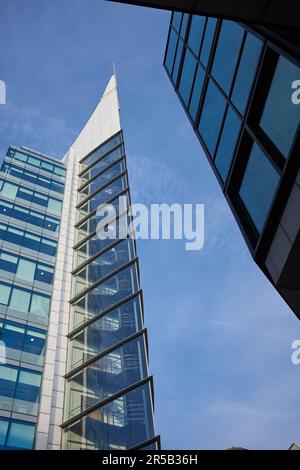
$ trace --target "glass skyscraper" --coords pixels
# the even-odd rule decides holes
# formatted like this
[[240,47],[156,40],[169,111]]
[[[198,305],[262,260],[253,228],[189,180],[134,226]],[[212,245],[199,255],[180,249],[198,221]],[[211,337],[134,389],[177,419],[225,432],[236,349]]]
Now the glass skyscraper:
[[[95,449],[99,450],[156,449],[159,445],[159,437],[155,435],[153,412],[153,384],[148,367],[147,331],[144,327],[142,294],[139,281],[139,268],[134,239],[129,236],[103,240],[98,236],[99,230],[113,226],[118,230],[130,221],[130,195],[122,130],[120,125],[118,95],[116,79],[113,75],[94,113],[62,161],[24,147],[10,147],[3,161],[0,172],[0,336],[1,352],[0,375],[0,449]],[[103,227],[97,209],[101,205],[111,204],[117,208],[116,215]],[[119,196],[122,196],[123,205],[119,204]]]
[[300,114],[300,49],[294,41],[288,42],[285,37],[255,25],[242,24],[223,19],[174,12],[171,19],[164,62],[165,69],[206,155],[237,221],[255,261],[300,319],[300,169],[299,160],[300,138],[299,130]]

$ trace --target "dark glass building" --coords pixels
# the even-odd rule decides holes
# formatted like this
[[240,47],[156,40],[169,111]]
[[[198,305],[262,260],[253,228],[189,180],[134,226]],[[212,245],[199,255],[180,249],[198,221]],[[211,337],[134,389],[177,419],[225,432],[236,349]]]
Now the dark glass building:
[[255,261],[300,319],[300,182],[299,159],[300,141],[299,132],[300,110],[300,49],[278,35],[263,34],[261,26],[251,26],[227,20],[176,12],[172,14],[164,62],[164,67],[197,136],[235,217]]

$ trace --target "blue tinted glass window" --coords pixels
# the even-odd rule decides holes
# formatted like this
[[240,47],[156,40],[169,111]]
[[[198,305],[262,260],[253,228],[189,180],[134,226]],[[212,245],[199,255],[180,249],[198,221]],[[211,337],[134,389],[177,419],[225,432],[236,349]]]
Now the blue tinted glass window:
[[232,100],[237,107],[242,114],[245,109],[253,80],[257,65],[262,45],[261,41],[254,36],[248,32],[246,39],[243,50],[242,55],[234,85],[232,96]]
[[1,450],[4,449],[6,440],[6,437],[8,429],[9,421],[4,418],[0,418],[0,448]]
[[0,365],[0,409],[10,411],[12,408],[15,391],[18,373],[18,368],[14,366],[6,365]]
[[196,116],[198,109],[204,83],[205,73],[201,66],[198,66],[198,70],[197,71],[194,85],[190,103],[189,108],[189,110],[190,114],[194,121],[195,121]]
[[183,39],[185,38],[185,36],[187,25],[188,20],[189,16],[186,12],[184,15],[183,13],[183,17],[181,27],[180,34]]
[[11,450],[18,449],[32,449],[33,445],[35,430],[35,425],[31,423],[27,423],[20,421],[12,421],[10,425],[7,441],[6,448]]
[[172,23],[173,27],[179,32],[181,23],[182,13],[178,12],[174,12],[173,14]]
[[215,164],[221,177],[223,181],[225,181],[230,167],[240,128],[240,120],[234,111],[229,107],[226,117],[225,123],[223,129],[221,138],[215,160]]
[[196,61],[189,49],[186,49],[185,54],[182,71],[179,86],[179,92],[182,98],[186,105],[188,105],[190,95],[195,72],[196,68]]
[[183,47],[183,43],[181,39],[179,39],[176,54],[172,76],[173,82],[176,83],[181,59]]
[[244,31],[237,23],[224,20],[222,24],[212,68],[212,74],[221,86],[225,92],[229,93],[238,58],[243,37]]
[[287,157],[294,139],[300,120],[300,105],[292,102],[292,84],[295,80],[299,80],[300,74],[300,69],[292,63],[283,57],[280,57],[275,71],[273,79],[260,122],[260,126],[266,133],[284,156]]
[[172,30],[171,30],[169,39],[168,46],[165,63],[168,70],[171,75],[172,71],[174,60],[176,49],[177,42],[178,38],[177,34]]
[[254,143],[239,191],[239,194],[258,231],[261,232],[277,188],[279,180],[279,175],[270,162],[257,145]]
[[188,44],[196,55],[198,56],[199,55],[202,38],[205,25],[205,17],[198,16],[194,15],[192,18],[190,28],[188,39]]
[[205,67],[208,65],[209,57],[210,57],[211,49],[214,37],[217,20],[214,18],[208,18],[205,31],[202,48],[201,50],[200,59],[202,63]]
[[207,90],[205,100],[202,111],[199,124],[198,129],[212,157],[213,156],[217,142],[226,106],[226,102],[224,98],[220,93],[215,85],[210,80]]
[[41,373],[35,371],[24,369],[20,369],[15,394],[13,409],[13,411],[27,414],[35,416],[37,415],[40,389],[41,377]]

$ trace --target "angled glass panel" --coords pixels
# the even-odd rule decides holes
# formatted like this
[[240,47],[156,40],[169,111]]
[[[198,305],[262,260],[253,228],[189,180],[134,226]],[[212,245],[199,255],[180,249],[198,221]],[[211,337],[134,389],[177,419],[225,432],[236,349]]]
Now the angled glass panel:
[[82,205],[78,211],[78,221],[82,220],[85,217],[90,213],[97,209],[101,204],[105,203],[113,197],[118,194],[127,187],[128,183],[127,182],[127,177],[125,173],[124,175],[119,178],[115,180],[97,193],[92,196],[87,202]]
[[102,145],[97,149],[84,159],[80,165],[80,171],[81,171],[86,168],[108,152],[116,146],[122,142],[122,137],[121,133],[112,138],[107,142],[103,145]]
[[79,187],[86,183],[100,172],[104,170],[107,167],[114,162],[118,160],[123,156],[124,156],[124,147],[125,146],[121,145],[115,149],[106,156],[102,158],[93,164],[93,166],[91,167],[79,177]]
[[13,407],[13,411],[19,413],[27,414],[28,415],[37,416],[38,412],[38,408],[40,391],[41,377],[41,373],[34,371],[21,368],[19,372],[18,381],[16,388],[15,397]]
[[[103,240],[96,234],[90,238],[82,245],[75,250],[74,251],[74,268],[78,267],[81,264],[105,248],[113,242],[113,239],[109,237]],[[122,231],[124,226],[129,227],[131,219],[129,215],[126,213],[119,218],[111,222],[111,224],[107,227],[107,231],[111,231],[114,237],[115,233],[116,235],[115,239],[121,238]],[[83,231],[82,236],[85,237],[85,231]]]
[[253,144],[248,163],[244,175],[239,191],[239,195],[243,202],[250,216],[258,231],[261,232],[263,227],[275,194],[280,178],[278,173],[265,155],[256,144]]
[[205,73],[201,66],[199,64],[198,67],[195,80],[192,94],[189,107],[189,112],[194,122],[195,122],[196,117],[200,101],[201,95],[203,90],[203,86],[205,77]]
[[233,78],[244,34],[244,30],[236,23],[232,21],[223,20],[218,40],[217,48],[215,54],[212,69],[212,74],[227,94],[229,93]]
[[184,59],[183,66],[180,79],[178,91],[187,107],[188,104],[196,68],[196,61],[189,49],[186,49]]
[[206,25],[203,42],[201,50],[200,59],[202,63],[205,67],[207,67],[211,52],[217,21],[215,18],[208,18],[206,24]]
[[172,79],[175,84],[176,84],[177,80],[180,63],[182,55],[183,47],[183,41],[180,39],[179,39],[177,48],[175,60],[172,75]]
[[294,81],[299,80],[300,74],[300,69],[295,65],[283,57],[279,57],[278,63],[274,75],[260,122],[260,126],[265,132],[284,157],[287,157],[291,147],[300,122],[300,105],[292,102],[292,94],[293,92],[292,85]]
[[137,269],[135,264],[134,264],[120,271],[90,291],[73,305],[74,328],[98,314],[111,307],[116,303],[136,292],[139,288]]
[[217,142],[221,127],[226,106],[226,101],[212,81],[210,81],[207,90],[198,128],[198,130],[206,145],[209,151],[211,156],[213,156]]
[[67,450],[77,450],[81,449],[94,450],[124,450],[138,445],[154,437],[153,411],[150,384],[148,383],[132,390],[120,397],[99,408],[68,426],[64,431],[63,440],[63,447]]
[[83,369],[67,381],[66,386],[66,393],[65,420],[72,418],[90,407],[147,377],[147,362],[145,350],[145,343],[144,334],[132,340],[127,342],[120,347],[110,352],[106,355],[90,364]]
[[126,169],[125,163],[125,159],[124,159],[113,165],[107,170],[101,173],[99,176],[92,180],[90,184],[83,189],[79,191],[79,196],[78,203],[81,202],[99,189],[117,176],[124,172]]
[[182,13],[178,12],[174,12],[173,15],[172,21],[172,25],[178,33],[180,30],[182,16]]
[[178,38],[177,34],[172,30],[171,29],[168,45],[165,62],[166,67],[170,74],[172,74],[173,65],[175,56],[176,49]]
[[215,164],[221,177],[224,182],[227,177],[234,153],[234,150],[238,139],[240,127],[241,123],[239,118],[235,112],[230,108],[228,108],[224,126],[218,148],[215,160]]
[[205,25],[206,19],[206,18],[201,16],[195,15],[192,16],[192,17],[189,34],[188,39],[188,44],[191,48],[197,57],[199,54]]
[[235,81],[231,99],[237,107],[241,113],[244,113],[247,102],[257,66],[262,46],[262,42],[252,34],[247,33],[246,39],[243,50],[242,55],[238,69],[237,75]]
[[142,322],[141,299],[137,296],[130,300],[121,304],[120,306],[110,311],[86,327],[70,339],[68,354],[68,358],[69,370],[74,369],[93,357],[111,347],[126,338],[142,329]]
[[84,290],[111,272],[133,259],[135,251],[134,248],[134,241],[129,237],[128,239],[121,241],[100,255],[83,268],[75,275],[73,277],[73,296],[80,294]]
[[182,19],[182,21],[180,30],[180,34],[183,39],[185,39],[186,30],[189,16],[189,14],[185,13],[184,12]]

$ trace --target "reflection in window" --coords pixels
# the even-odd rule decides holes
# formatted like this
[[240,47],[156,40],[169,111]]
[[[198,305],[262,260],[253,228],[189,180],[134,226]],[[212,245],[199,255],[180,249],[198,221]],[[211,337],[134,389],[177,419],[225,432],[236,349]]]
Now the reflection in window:
[[255,143],[252,148],[247,166],[244,175],[239,191],[240,196],[258,231],[261,232],[277,188],[279,180],[279,175],[270,162]]
[[199,105],[203,87],[205,75],[204,71],[200,65],[198,65],[198,67],[194,84],[193,90],[189,107],[189,112],[194,122],[195,120]]
[[188,44],[191,48],[197,57],[199,55],[202,38],[203,33],[205,25],[205,17],[194,15],[192,17],[189,34],[188,39]]
[[223,181],[225,181],[230,167],[233,156],[234,151],[237,141],[240,128],[240,120],[234,111],[230,107],[227,112],[225,123],[223,129],[221,138],[215,160],[215,164],[221,177]]
[[167,52],[166,55],[165,64],[170,74],[172,73],[172,71],[174,60],[177,42],[178,37],[175,32],[171,30],[169,39]]
[[212,157],[213,156],[221,126],[225,110],[226,102],[222,95],[220,93],[215,85],[210,80],[207,90],[205,100],[202,111],[199,124],[198,129]]
[[63,447],[67,450],[78,450],[82,449],[93,450],[124,450],[138,445],[154,437],[154,429],[151,393],[149,384],[145,384],[133,390],[101,407],[98,408],[87,415],[71,424],[65,429],[63,439]]
[[185,13],[183,15],[181,27],[180,34],[183,39],[185,39],[185,35],[187,26],[188,18],[189,18],[189,14]]
[[146,362],[144,336],[140,336],[130,341],[90,364],[77,373],[67,381],[66,388],[66,420],[79,414],[91,406],[95,405],[100,402],[126,388],[138,382],[147,376],[147,366]]
[[222,23],[221,30],[219,35],[217,47],[214,58],[212,69],[212,74],[227,94],[229,93],[241,45],[243,37],[244,31],[237,23],[225,20]]
[[0,449],[15,450],[28,450],[33,448],[34,437],[35,431],[35,424],[17,420],[7,420],[1,417],[0,420]]
[[189,49],[186,49],[181,76],[179,84],[179,92],[182,98],[186,105],[188,105],[190,95],[193,81],[196,67],[196,61]]
[[242,55],[234,85],[232,96],[232,101],[237,107],[242,114],[245,109],[253,80],[257,65],[262,45],[262,42],[257,38],[248,32],[247,35],[243,50]]
[[292,101],[292,83],[296,80],[300,78],[300,69],[295,65],[283,57],[280,57],[277,65],[261,119],[259,124],[285,158],[287,157],[293,142],[300,120],[300,105],[295,105]]

